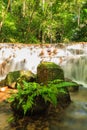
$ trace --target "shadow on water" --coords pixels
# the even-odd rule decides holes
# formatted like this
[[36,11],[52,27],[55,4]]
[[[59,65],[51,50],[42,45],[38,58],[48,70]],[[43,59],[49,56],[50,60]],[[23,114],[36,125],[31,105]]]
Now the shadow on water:
[[13,114],[12,113],[10,109],[10,107],[8,103],[4,101],[0,103],[0,130],[86,130],[87,128],[87,88],[81,87],[80,87],[79,91],[74,93],[71,93],[71,99],[72,101],[70,105],[65,109],[60,109],[62,110],[57,109],[50,111],[48,115],[44,115],[43,117],[36,116],[31,118],[27,117],[23,118],[25,119],[20,119],[19,121],[11,123],[12,124],[8,123],[8,121],[9,117]]

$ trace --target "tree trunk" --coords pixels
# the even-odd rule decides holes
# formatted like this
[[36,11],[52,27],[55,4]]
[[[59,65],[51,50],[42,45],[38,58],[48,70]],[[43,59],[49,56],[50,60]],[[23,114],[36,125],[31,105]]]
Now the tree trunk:
[[2,20],[0,23],[0,31],[1,31],[5,18],[6,15],[10,6],[11,2],[11,0],[8,0],[8,4],[5,12],[4,13]]
[[26,5],[26,0],[23,0],[23,17],[25,17]]
[[78,27],[80,24],[80,7],[79,5],[78,14]]

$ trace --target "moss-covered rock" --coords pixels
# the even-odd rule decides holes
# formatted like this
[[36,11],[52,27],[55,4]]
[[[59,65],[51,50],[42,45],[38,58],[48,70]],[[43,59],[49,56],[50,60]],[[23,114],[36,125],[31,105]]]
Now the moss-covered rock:
[[4,82],[6,83],[3,83],[7,86],[12,87],[10,88],[15,88],[16,87],[16,83],[19,82],[24,81],[22,80],[31,81],[35,80],[36,76],[30,71],[27,71],[21,70],[19,71],[9,72],[6,77]]
[[16,82],[20,75],[20,71],[16,71],[12,72],[9,72],[6,77],[5,80],[6,85],[10,87],[12,87],[12,85],[15,81]]
[[52,62],[43,62],[39,64],[37,68],[37,80],[40,84],[41,83],[47,84],[48,82],[49,81],[57,79],[64,79],[64,73],[61,67],[58,65]]
[[28,82],[29,80],[29,82],[36,81],[36,75],[34,74],[30,71],[21,70],[20,73],[20,77],[18,78],[24,80]]

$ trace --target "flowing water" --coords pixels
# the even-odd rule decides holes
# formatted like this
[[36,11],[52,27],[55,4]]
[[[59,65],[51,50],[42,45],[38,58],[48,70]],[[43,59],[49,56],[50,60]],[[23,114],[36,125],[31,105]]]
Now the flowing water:
[[87,84],[86,86],[87,82],[87,43],[86,45],[82,46],[84,45],[78,45],[80,46],[75,45],[70,47],[68,47],[68,50],[72,52],[73,56],[71,57],[66,57],[69,59],[65,61],[67,62],[63,65],[63,68],[65,73],[65,77],[69,78],[79,83],[84,85],[86,88]]
[[65,77],[70,78],[79,82],[87,83],[87,74],[86,76],[87,68],[86,66],[87,62],[87,44],[79,44],[67,45],[61,48],[56,44],[51,45],[53,44],[43,45],[32,45],[10,44],[0,44],[0,79],[5,78],[6,75],[11,71],[19,70],[23,69],[26,70],[30,70],[35,73],[37,72],[37,67],[40,62],[45,61],[49,61],[54,62],[57,64],[58,64],[64,69]]
[[[5,100],[1,100],[2,98],[5,99],[6,93],[2,92],[0,92],[0,101],[0,130],[86,130],[87,128],[87,73],[86,75],[87,69],[87,65],[86,67],[87,61],[87,44],[77,44],[67,45],[63,47],[56,45],[58,44],[52,45],[42,45],[44,46],[38,45],[24,45],[16,44],[18,45],[10,44],[0,44],[0,79],[1,79],[5,78],[7,74],[11,71],[24,69],[26,70],[30,70],[35,73],[37,72],[37,66],[40,62],[45,61],[50,61],[55,62],[55,63],[60,65],[63,69],[66,77],[81,83],[82,84],[84,84],[84,87],[81,86],[78,92],[72,93],[71,94],[72,103],[64,110],[61,110],[59,114],[59,110],[55,109],[57,110],[51,112],[43,118],[27,119],[25,121],[21,121],[17,124],[13,123],[15,124],[10,125],[7,120],[12,114],[8,103],[5,102]],[[9,90],[7,93],[9,94]]]

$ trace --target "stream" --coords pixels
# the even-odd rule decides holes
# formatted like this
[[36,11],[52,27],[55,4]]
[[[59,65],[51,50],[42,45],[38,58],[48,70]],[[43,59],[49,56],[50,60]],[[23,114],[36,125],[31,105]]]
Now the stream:
[[[86,130],[87,128],[87,69],[86,65],[87,61],[87,44],[77,44],[64,47],[59,46],[55,45],[36,46],[36,45],[29,46],[25,45],[17,45],[11,44],[9,45],[5,44],[1,44],[0,51],[0,78],[1,79],[5,78],[6,75],[11,71],[19,70],[23,69],[28,70],[28,69],[35,73],[36,73],[36,69],[38,64],[43,61],[51,61],[61,65],[62,68],[64,69],[65,77],[68,77],[75,81],[79,82],[84,85],[84,88],[81,84],[79,91],[70,93],[72,102],[70,104],[67,108],[60,110],[56,108],[54,111],[54,109],[47,114],[42,117],[34,117],[30,118],[26,117],[25,119],[20,119],[20,121],[18,122],[9,123],[8,121],[11,116],[12,116],[12,112],[9,105],[5,100],[8,95],[9,95],[10,91],[11,90],[6,89],[6,91],[0,91],[0,130]],[[4,64],[4,69],[3,67]]]

